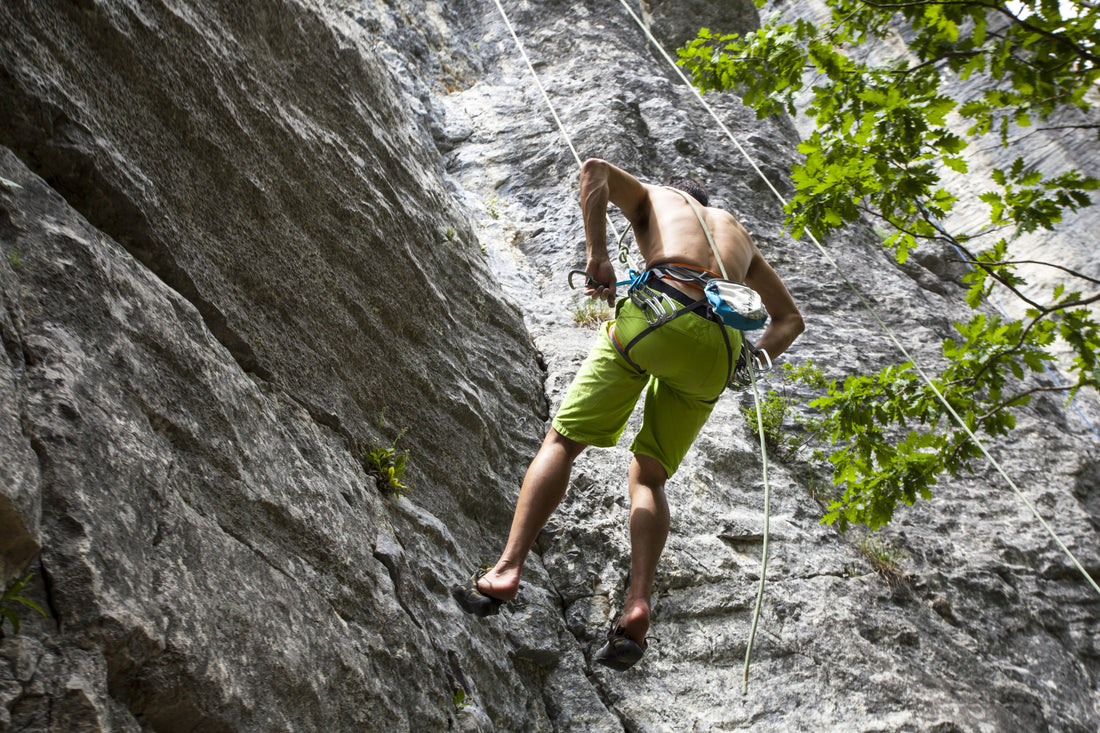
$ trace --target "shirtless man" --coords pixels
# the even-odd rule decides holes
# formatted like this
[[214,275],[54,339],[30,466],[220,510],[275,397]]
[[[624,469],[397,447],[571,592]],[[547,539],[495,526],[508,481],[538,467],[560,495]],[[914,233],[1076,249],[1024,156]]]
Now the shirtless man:
[[[594,659],[616,670],[629,669],[642,655],[650,622],[652,588],[657,564],[671,523],[664,487],[703,426],[727,384],[740,348],[740,332],[724,327],[701,307],[652,328],[634,299],[623,299],[575,378],[522,484],[507,544],[495,566],[451,591],[461,608],[480,617],[492,614],[517,595],[522,567],[539,532],[566,492],[574,460],[588,445],[615,446],[643,389],[647,389],[643,424],[630,447],[634,456],[629,470],[631,563],[630,585],[619,620]],[[669,178],[672,189],[645,184],[605,160],[589,159],[581,166],[580,195],[586,238],[588,285],[586,295],[614,303],[615,272],[607,250],[605,220],[607,203],[615,204],[629,220],[648,271],[657,268],[645,283],[648,294],[668,303],[669,313],[704,298],[700,285],[663,275],[661,265],[677,264],[708,278],[721,270],[688,195],[710,230],[729,280],[745,283],[759,294],[771,318],[756,346],[774,359],[784,352],[803,330],[803,320],[787,288],[761,254],[742,225],[728,212],[709,207],[706,189],[690,179]]]

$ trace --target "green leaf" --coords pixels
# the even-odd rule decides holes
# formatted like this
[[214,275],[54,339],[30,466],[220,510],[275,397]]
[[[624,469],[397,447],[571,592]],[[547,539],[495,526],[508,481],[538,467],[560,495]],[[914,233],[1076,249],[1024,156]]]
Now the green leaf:
[[46,613],[39,605],[32,601],[23,597],[17,596],[12,596],[10,600],[18,602],[31,608],[37,612],[43,617],[47,617]]
[[9,620],[12,626],[14,634],[18,635],[20,631],[20,624],[18,615],[9,609],[0,607],[0,613]]

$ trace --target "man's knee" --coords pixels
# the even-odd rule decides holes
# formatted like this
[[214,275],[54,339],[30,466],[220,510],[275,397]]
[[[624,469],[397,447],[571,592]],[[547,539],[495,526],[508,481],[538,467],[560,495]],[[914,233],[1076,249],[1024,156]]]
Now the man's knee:
[[579,456],[588,445],[569,438],[558,432],[555,428],[551,427],[548,432],[544,440],[544,447],[552,446],[562,451],[572,460]]
[[654,488],[662,488],[668,477],[667,473],[660,461],[650,456],[643,454],[634,454],[634,460],[636,467],[636,478],[639,483]]

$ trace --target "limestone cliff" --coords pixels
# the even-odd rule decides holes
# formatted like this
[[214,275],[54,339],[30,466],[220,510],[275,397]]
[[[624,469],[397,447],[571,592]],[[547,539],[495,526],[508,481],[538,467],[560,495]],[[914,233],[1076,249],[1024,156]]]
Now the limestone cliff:
[[[625,448],[591,451],[579,460],[570,493],[532,557],[519,601],[483,623],[459,613],[446,589],[500,550],[523,469],[595,332],[575,326],[565,272],[583,261],[575,162],[493,2],[436,2],[7,0],[0,8],[0,451],[0,573],[5,581],[34,570],[29,594],[49,611],[48,620],[23,612],[23,633],[0,640],[0,731],[685,731],[1095,731],[1100,724],[1100,599],[991,471],[942,485],[936,499],[902,511],[884,538],[906,553],[904,582],[890,586],[857,550],[858,534],[822,527],[814,477],[796,462],[773,464],[772,561],[748,697],[740,697],[741,668],[760,565],[761,481],[759,453],[731,393],[669,487],[674,529],[658,573],[654,638],[642,665],[619,677],[588,661],[622,599],[627,570]],[[708,179],[718,200],[743,218],[807,314],[808,330],[789,357],[843,376],[896,358],[854,296],[812,252],[785,236],[772,195],[673,77],[620,4],[553,1],[504,5],[580,156],[604,156],[652,181],[674,168]],[[1100,574],[1098,441],[1051,402],[1040,402],[995,452],[1094,575]],[[887,321],[930,361],[959,309],[949,269],[901,270],[859,229],[826,246]],[[719,113],[778,186],[798,140],[790,120],[758,121],[729,96],[715,99]],[[361,448],[393,446],[408,452],[407,497],[378,490]],[[690,23],[668,2],[639,7],[660,39],[678,39]],[[691,23],[708,24],[708,3],[693,2]]]

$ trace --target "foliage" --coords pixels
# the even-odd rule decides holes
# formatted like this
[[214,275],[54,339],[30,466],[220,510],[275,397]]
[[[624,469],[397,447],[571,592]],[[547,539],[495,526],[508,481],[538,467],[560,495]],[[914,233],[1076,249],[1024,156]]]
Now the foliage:
[[1025,370],[1039,371],[1050,356],[1047,349],[1059,332],[1068,339],[1081,338],[1092,344],[1081,353],[1093,358],[1090,367],[1095,373],[1095,345],[1100,342],[1098,327],[1083,308],[1065,314],[1058,322],[1034,315],[1030,322],[1012,321],[977,313],[966,323],[954,323],[960,338],[944,340],[942,350],[948,364],[940,376],[924,382],[911,363],[888,367],[875,375],[848,377],[841,386],[831,383],[827,394],[810,404],[822,413],[816,426],[837,448],[829,458],[834,467],[834,482],[847,485],[843,498],[831,506],[825,520],[831,522],[842,515],[846,520],[878,527],[889,521],[898,502],[912,504],[918,496],[928,499],[941,471],[954,475],[967,468],[981,452],[947,410],[948,404],[971,432],[998,437],[1015,427],[1015,418],[1008,408],[1026,405],[1035,393],[1055,388],[1024,385]]
[[[1086,94],[1100,79],[1100,6],[1083,0],[1025,0],[1011,4],[965,0],[919,0],[903,3],[826,0],[832,12],[829,23],[772,21],[747,36],[715,34],[705,28],[679,55],[701,89],[737,89],[759,116],[795,111],[794,96],[812,79],[812,99],[805,113],[814,118],[816,130],[799,148],[805,158],[791,170],[795,191],[786,209],[793,234],[823,237],[858,219],[870,218],[900,263],[922,242],[937,240],[950,244],[974,268],[966,278],[968,304],[975,310],[997,284],[1022,301],[1027,316],[1016,321],[978,314],[955,325],[956,335],[943,343],[944,371],[928,381],[912,364],[891,365],[876,374],[851,376],[811,404],[822,413],[816,427],[831,443],[834,481],[845,486],[844,497],[830,508],[825,521],[847,520],[878,527],[890,520],[897,504],[929,497],[939,475],[967,470],[978,451],[958,422],[977,434],[1000,437],[1015,426],[1012,410],[1026,404],[1036,392],[1060,388],[1038,386],[1033,376],[1053,360],[1050,346],[1059,338],[1073,350],[1067,391],[1100,386],[1100,329],[1087,308],[1100,301],[1096,280],[1056,264],[1028,263],[1055,267],[1080,286],[1058,287],[1042,298],[1025,294],[1025,282],[1008,253],[1009,237],[1054,228],[1065,214],[1088,206],[1100,181],[1072,170],[1050,176],[1020,156],[1009,167],[992,171],[980,200],[989,206],[989,220],[980,232],[949,233],[941,224],[958,200],[942,176],[948,170],[966,174],[968,140],[953,131],[948,115],[965,122],[969,139],[987,135],[1006,148],[1023,128],[1050,121],[1052,113],[1065,107],[1093,113]],[[909,52],[881,66],[868,63],[861,47],[883,41],[901,27]],[[955,99],[942,82],[949,75],[975,82],[973,96]],[[1100,123],[1081,126],[1100,133]]]
[[748,426],[759,436],[759,427],[762,423],[765,443],[769,451],[775,451],[784,445],[784,439],[785,435],[782,430],[783,422],[791,405],[789,398],[782,396],[777,391],[771,391],[764,395],[760,403],[759,420],[757,406],[753,405],[743,409],[743,414]]
[[892,588],[896,589],[905,582],[905,575],[900,564],[909,557],[901,550],[888,544],[880,538],[865,536],[860,539],[858,547],[861,552],[871,564],[876,573],[883,577]]
[[375,475],[380,489],[390,491],[396,496],[406,496],[410,489],[403,482],[408,456],[408,451],[398,451],[396,447],[397,443],[408,429],[403,427],[391,444],[379,446],[373,444],[368,447],[361,448],[361,452],[367,464],[368,470]]
[[36,611],[45,618],[47,615],[43,609],[34,602],[20,595],[23,590],[29,583],[33,576],[33,572],[22,579],[14,582],[0,597],[0,637],[3,637],[2,625],[4,617],[10,622],[15,635],[20,633],[20,619],[17,609],[13,604],[17,603],[30,608]]
[[[772,389],[765,393],[760,403],[760,412],[763,425],[765,444],[769,451],[774,451],[780,457],[789,457],[794,455],[805,445],[806,441],[796,436],[784,432],[783,425],[793,410],[805,402],[795,390],[798,384],[821,390],[825,385],[825,378],[821,370],[810,359],[802,365],[797,367],[789,363],[782,363],[774,381],[778,381],[778,389]],[[758,434],[757,408],[755,404],[749,407],[743,408],[742,412],[747,424],[753,432]]]
[[453,704],[457,713],[461,714],[470,703],[463,688],[455,688],[452,699]]
[[610,319],[612,313],[604,301],[595,301],[585,298],[575,305],[573,313],[573,319],[576,324],[588,328],[596,328],[602,323]]

